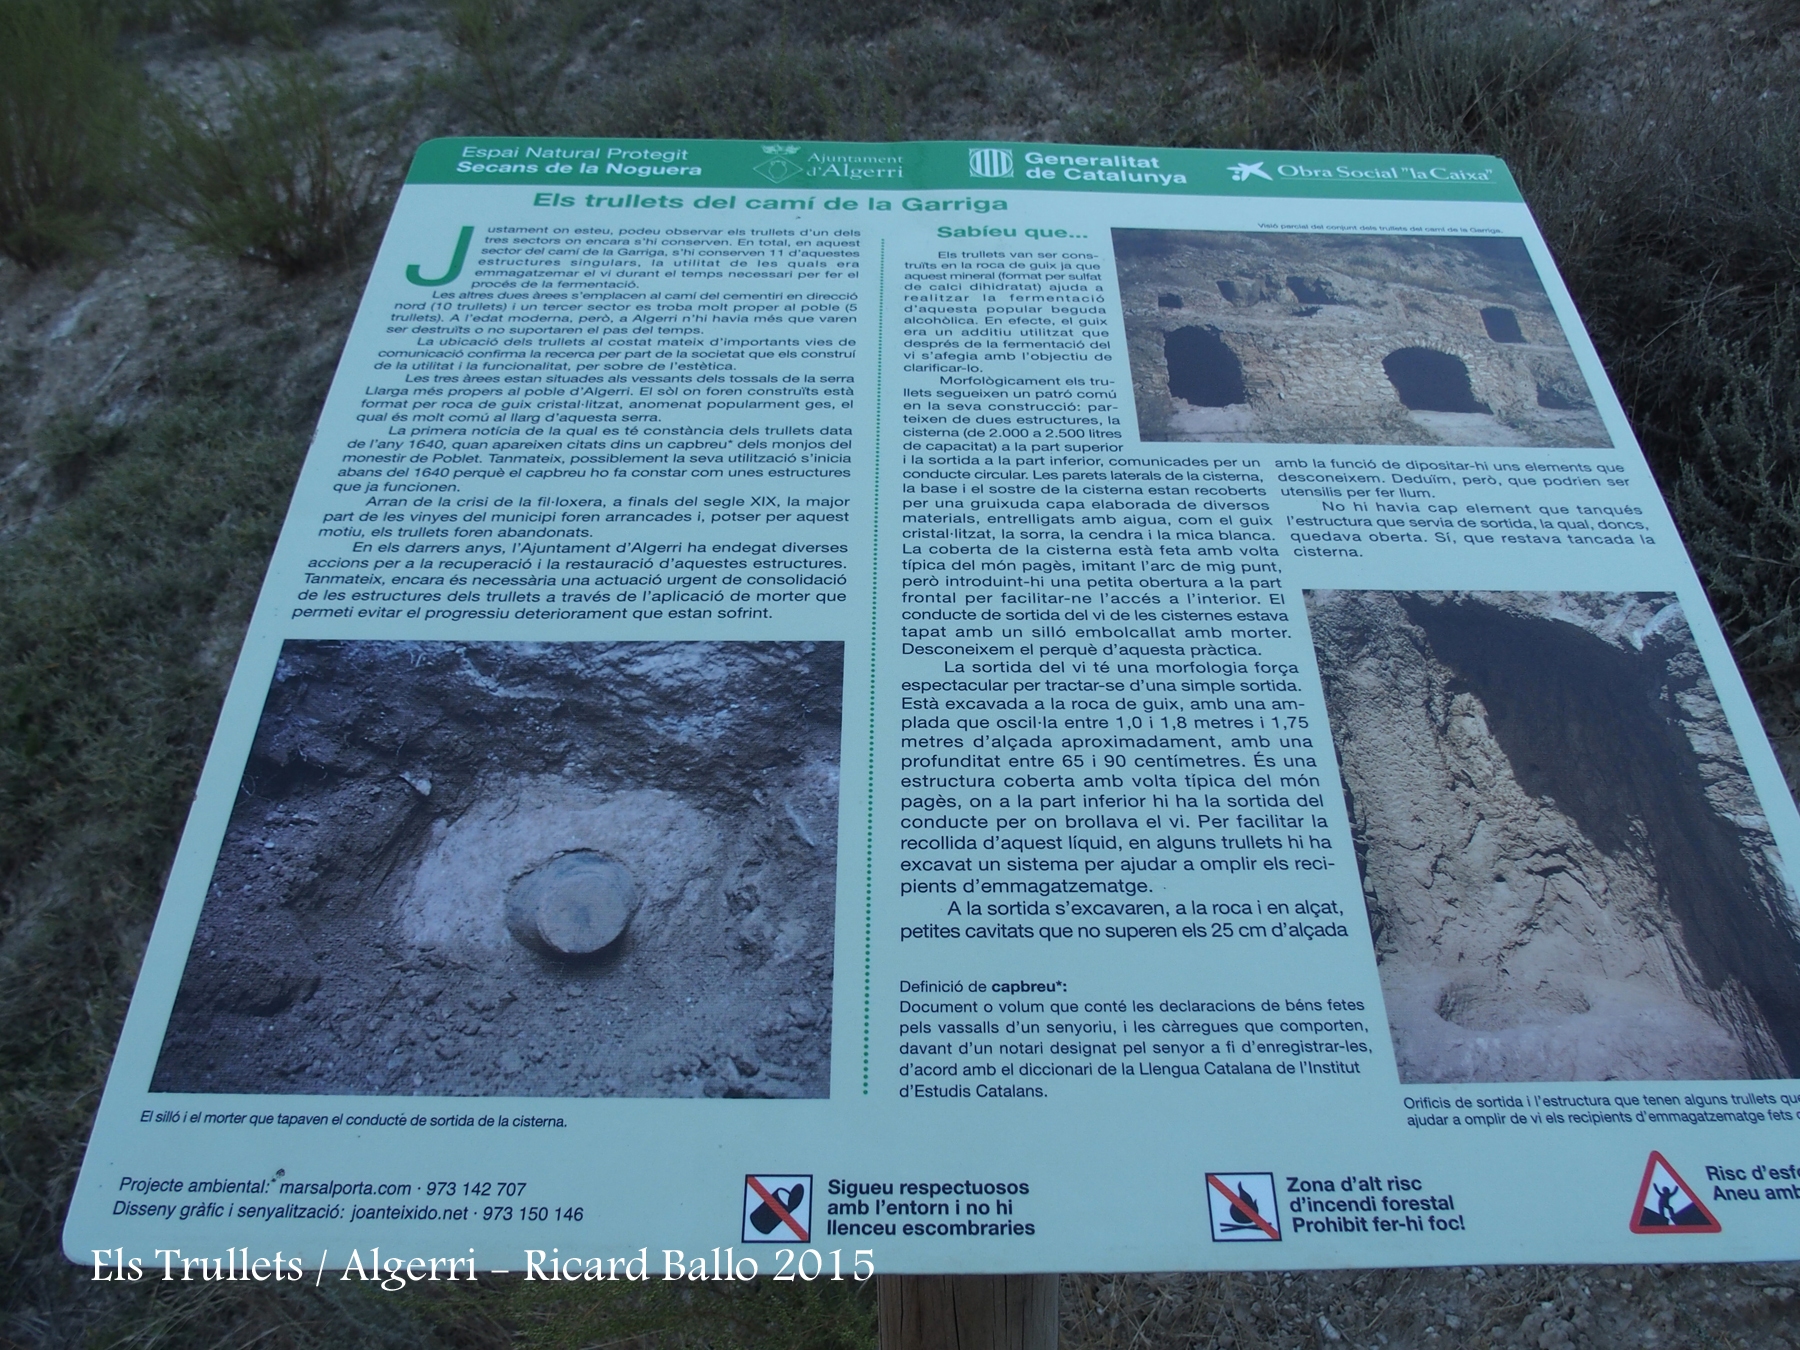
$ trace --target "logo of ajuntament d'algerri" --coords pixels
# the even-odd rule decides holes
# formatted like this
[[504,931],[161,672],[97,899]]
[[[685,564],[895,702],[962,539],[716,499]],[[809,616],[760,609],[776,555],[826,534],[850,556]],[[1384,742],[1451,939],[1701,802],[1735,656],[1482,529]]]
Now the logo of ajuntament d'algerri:
[[754,171],[772,183],[779,185],[803,172],[800,166],[787,156],[798,155],[800,147],[794,144],[762,144],[761,149],[764,154],[771,157],[754,166]]

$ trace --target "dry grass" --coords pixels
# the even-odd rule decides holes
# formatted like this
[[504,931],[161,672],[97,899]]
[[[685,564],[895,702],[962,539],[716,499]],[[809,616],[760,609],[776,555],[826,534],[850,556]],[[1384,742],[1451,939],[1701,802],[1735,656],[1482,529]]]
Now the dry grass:
[[104,212],[129,194],[131,131],[139,93],[138,77],[116,58],[117,25],[101,6],[76,0],[9,0],[0,6],[0,253],[27,267],[42,268],[71,253],[91,250],[104,226]]
[[290,58],[274,62],[258,73],[243,68],[225,77],[232,115],[217,125],[194,106],[171,95],[160,100],[150,141],[146,196],[156,212],[183,229],[195,243],[275,267],[288,276],[348,258],[358,234],[374,212],[377,188],[392,151],[393,135],[383,136],[356,116],[328,70],[312,59]]

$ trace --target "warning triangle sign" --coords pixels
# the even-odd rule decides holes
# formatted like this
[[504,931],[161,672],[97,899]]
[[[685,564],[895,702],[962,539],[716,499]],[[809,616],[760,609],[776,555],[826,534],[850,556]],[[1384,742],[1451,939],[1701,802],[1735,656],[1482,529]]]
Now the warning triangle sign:
[[1702,1234],[1720,1233],[1721,1225],[1695,1192],[1678,1174],[1660,1152],[1651,1150],[1630,1224],[1630,1231],[1639,1234],[1677,1233]]

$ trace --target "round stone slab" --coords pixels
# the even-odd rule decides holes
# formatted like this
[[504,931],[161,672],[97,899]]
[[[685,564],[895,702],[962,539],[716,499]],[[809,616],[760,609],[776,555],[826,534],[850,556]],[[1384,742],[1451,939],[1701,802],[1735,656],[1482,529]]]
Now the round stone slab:
[[617,861],[592,851],[569,852],[515,880],[505,901],[508,930],[524,946],[543,955],[563,959],[588,957],[603,951],[623,934],[639,903],[636,885],[629,871]]

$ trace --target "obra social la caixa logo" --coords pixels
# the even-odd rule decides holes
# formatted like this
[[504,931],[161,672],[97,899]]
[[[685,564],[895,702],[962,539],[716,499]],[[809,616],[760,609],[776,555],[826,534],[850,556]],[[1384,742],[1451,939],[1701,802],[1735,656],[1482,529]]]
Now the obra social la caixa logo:
[[1297,180],[1487,183],[1494,182],[1494,169],[1488,166],[1412,165],[1405,164],[1313,166],[1289,162],[1276,162],[1273,177],[1262,159],[1254,162],[1243,161],[1227,167],[1232,183],[1244,183],[1256,178],[1264,181]]

